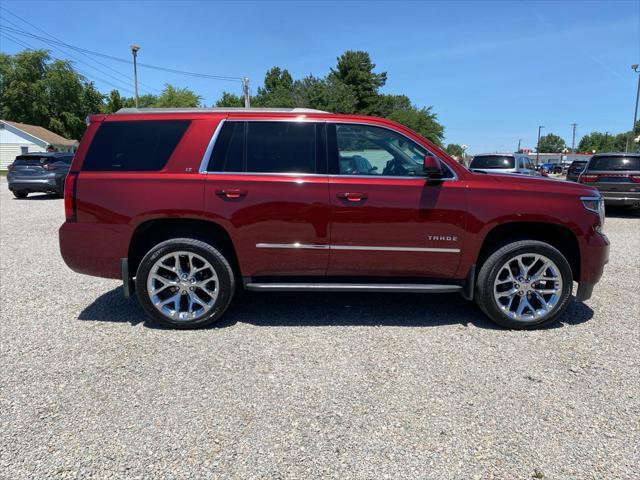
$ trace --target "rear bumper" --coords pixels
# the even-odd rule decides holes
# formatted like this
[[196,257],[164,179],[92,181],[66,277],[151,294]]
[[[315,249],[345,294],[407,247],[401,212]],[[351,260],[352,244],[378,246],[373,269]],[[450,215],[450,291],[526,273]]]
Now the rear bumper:
[[61,254],[66,264],[73,270],[80,273],[99,277],[121,279],[120,259],[128,256],[128,250],[124,232],[118,226],[81,223],[65,222],[59,230],[59,241]]
[[606,192],[600,191],[602,197],[606,205],[631,206],[640,206],[640,192]]
[[7,180],[9,190],[13,191],[46,192],[55,191],[59,189],[62,184],[61,179],[64,177],[58,176],[50,176],[37,178],[8,176]]

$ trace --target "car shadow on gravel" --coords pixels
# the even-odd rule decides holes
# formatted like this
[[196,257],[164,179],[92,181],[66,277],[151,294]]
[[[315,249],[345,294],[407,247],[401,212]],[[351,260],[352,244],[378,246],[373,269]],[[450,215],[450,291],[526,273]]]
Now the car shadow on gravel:
[[[375,294],[367,293],[286,293],[279,292],[262,293],[240,291],[237,295],[222,319],[210,328],[225,328],[241,322],[259,326],[317,327],[322,326],[385,326],[430,327],[458,324],[486,329],[501,329],[485,317],[473,302],[464,301],[458,294],[427,295],[394,293]],[[147,320],[145,313],[134,298],[127,299],[123,297],[122,287],[118,287],[102,295],[82,311],[78,318],[85,321],[119,322],[134,325],[142,323],[149,328],[162,328]],[[593,315],[593,310],[584,304],[572,302],[560,321],[546,328],[551,329],[560,328],[566,325],[576,325],[588,321]]]
[[62,197],[54,194],[48,194],[45,193],[41,194],[30,194],[28,197],[21,199],[13,197],[13,201],[26,202],[30,201],[49,200],[62,200]]
[[[640,218],[640,208],[634,208],[611,206],[607,206],[605,213],[606,217],[617,218]],[[606,223],[605,226],[606,229]]]

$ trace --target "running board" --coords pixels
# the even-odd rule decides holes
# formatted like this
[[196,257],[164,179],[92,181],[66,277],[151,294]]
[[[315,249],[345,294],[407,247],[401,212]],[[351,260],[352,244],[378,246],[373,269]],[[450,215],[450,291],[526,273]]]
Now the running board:
[[339,292],[401,292],[424,293],[456,293],[463,292],[463,286],[456,285],[436,284],[380,284],[348,283],[255,283],[251,282],[245,284],[245,289],[253,291],[304,291]]

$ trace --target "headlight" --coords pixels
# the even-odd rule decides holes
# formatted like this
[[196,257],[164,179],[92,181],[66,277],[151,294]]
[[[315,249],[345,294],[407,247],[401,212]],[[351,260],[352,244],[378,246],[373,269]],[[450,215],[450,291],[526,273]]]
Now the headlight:
[[581,197],[582,205],[588,210],[598,215],[599,217],[599,224],[596,228],[596,230],[601,231],[604,226],[605,222],[605,210],[603,198],[599,197]]

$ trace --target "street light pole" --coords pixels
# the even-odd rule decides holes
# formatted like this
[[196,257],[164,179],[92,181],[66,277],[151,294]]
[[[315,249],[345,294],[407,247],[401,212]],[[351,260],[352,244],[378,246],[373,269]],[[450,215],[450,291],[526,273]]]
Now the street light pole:
[[635,126],[637,121],[638,109],[638,105],[640,97],[640,75],[639,64],[634,64],[630,66],[634,72],[638,73],[638,82],[636,98],[634,113],[634,118],[632,128],[630,134],[627,139],[626,143],[625,152],[629,152],[629,147],[630,139],[633,138],[635,131]]
[[133,58],[134,76],[134,93],[135,107],[138,108],[138,102],[139,100],[138,95],[138,91],[137,68],[137,53],[140,49],[140,46],[136,45],[135,43],[130,46],[132,53]]
[[536,150],[536,166],[540,165],[539,164],[539,146],[541,133],[541,129],[545,127],[543,126],[539,126],[538,129],[537,145]]
[[571,150],[574,155],[575,153],[575,140],[576,128],[577,124],[576,123],[572,123],[573,130],[572,139],[572,148]]

